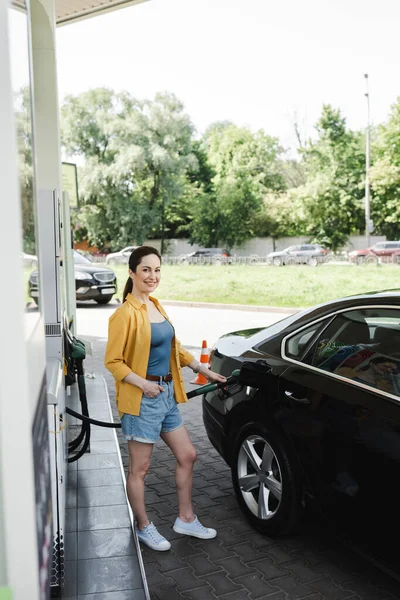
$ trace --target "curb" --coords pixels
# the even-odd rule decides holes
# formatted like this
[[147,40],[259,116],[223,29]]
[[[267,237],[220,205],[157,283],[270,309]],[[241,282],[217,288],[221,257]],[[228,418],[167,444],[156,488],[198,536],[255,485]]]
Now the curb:
[[191,307],[208,308],[234,310],[240,310],[252,312],[272,312],[288,314],[293,314],[299,312],[304,309],[300,308],[279,307],[267,306],[248,305],[230,304],[216,303],[198,302],[184,301],[164,300],[160,300],[161,304],[165,306],[174,306]]

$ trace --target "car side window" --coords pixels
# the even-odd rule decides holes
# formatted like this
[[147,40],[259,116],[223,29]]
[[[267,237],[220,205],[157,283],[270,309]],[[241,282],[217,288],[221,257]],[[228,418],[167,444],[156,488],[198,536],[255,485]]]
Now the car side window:
[[400,310],[394,309],[379,308],[344,312],[340,314],[321,332],[312,348],[304,358],[304,362],[321,369],[348,379],[394,395],[400,396]]
[[304,356],[307,354],[309,349],[313,344],[318,334],[326,325],[329,320],[325,320],[315,323],[309,327],[302,330],[288,339],[285,346],[285,352],[286,356],[302,361]]

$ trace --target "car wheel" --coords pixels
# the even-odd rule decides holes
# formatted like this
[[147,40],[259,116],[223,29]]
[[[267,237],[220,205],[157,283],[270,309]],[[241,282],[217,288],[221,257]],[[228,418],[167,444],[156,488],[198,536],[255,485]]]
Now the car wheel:
[[296,264],[296,262],[295,258],[288,258],[285,263],[288,266],[292,266]]
[[112,295],[108,295],[101,298],[99,298],[95,300],[99,305],[103,305],[107,304],[111,301],[113,296]]
[[222,264],[222,260],[220,259],[215,259],[213,262],[214,265],[217,266],[221,266]]
[[301,488],[299,484],[299,470],[286,439],[275,428],[254,423],[245,426],[237,436],[233,451],[233,459],[231,464],[232,478],[235,492],[240,508],[254,528],[268,535],[276,535],[287,533],[294,528],[298,521],[301,507]]
[[186,266],[190,263],[189,262],[187,259],[181,259],[179,262],[179,264]]
[[373,256],[367,256],[364,261],[366,265],[367,264],[375,264],[377,261],[377,257]]
[[253,255],[248,258],[248,264],[253,265],[258,264],[259,260],[259,257],[257,255]]
[[282,259],[278,257],[274,257],[276,258],[273,258],[273,265],[277,267],[281,266],[282,264]]
[[107,263],[107,264],[116,265],[117,263],[116,259],[112,258],[108,260]]
[[310,257],[307,262],[308,265],[314,267],[318,266],[318,261],[317,257]]

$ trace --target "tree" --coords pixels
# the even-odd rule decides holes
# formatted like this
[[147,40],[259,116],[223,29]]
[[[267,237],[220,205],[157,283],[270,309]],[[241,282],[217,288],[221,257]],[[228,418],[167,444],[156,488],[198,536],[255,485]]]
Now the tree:
[[213,175],[207,190],[203,185],[193,209],[194,216],[191,227],[191,241],[206,246],[216,247],[221,242],[229,248],[243,243],[253,235],[253,220],[262,205],[263,197],[266,191],[283,189],[284,183],[278,164],[278,158],[281,152],[277,139],[267,136],[262,130],[253,135],[248,129],[225,123],[209,127],[203,143]]
[[306,169],[306,183],[297,189],[296,195],[303,205],[307,222],[306,231],[310,238],[337,250],[346,242],[350,234],[362,232],[364,225],[364,212],[363,207],[365,164],[364,139],[362,135],[347,129],[345,120],[340,113],[329,105],[324,105],[320,119],[317,125],[318,139],[314,142],[310,141],[302,151]]
[[117,94],[103,87],[74,97],[67,98],[62,110],[63,122],[63,141],[66,152],[70,155],[82,155],[85,159],[85,164],[80,170],[81,190],[84,206],[80,219],[92,242],[102,245],[108,242],[113,246],[140,243],[157,231],[161,234],[161,251],[164,252],[164,241],[168,232],[167,221],[167,210],[172,201],[183,195],[182,177],[189,165],[196,166],[196,159],[191,150],[192,125],[179,100],[171,94],[157,94],[154,100],[138,101],[126,93]]
[[370,172],[371,183],[374,196],[371,203],[371,216],[374,223],[376,233],[386,236],[390,239],[400,239],[400,96],[392,107],[388,122],[378,128],[376,139],[373,148],[376,158]]
[[20,194],[21,202],[23,243],[24,251],[32,254],[36,253],[35,234],[35,224],[33,194],[32,138],[31,110],[30,93],[28,86],[22,88],[15,94],[14,101],[16,124],[19,176]]
[[296,190],[287,190],[289,191],[279,193],[275,192],[270,192],[266,194],[263,200],[263,206],[255,218],[253,228],[255,236],[277,238],[289,236],[304,235],[306,232],[306,225],[304,211],[300,202],[296,194]]

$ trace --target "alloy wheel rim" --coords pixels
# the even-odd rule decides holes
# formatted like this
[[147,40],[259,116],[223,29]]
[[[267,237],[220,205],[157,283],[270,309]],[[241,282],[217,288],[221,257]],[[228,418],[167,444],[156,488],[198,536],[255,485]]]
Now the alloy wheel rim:
[[254,516],[262,520],[267,520],[272,518],[278,510],[281,503],[282,495],[282,476],[279,462],[274,451],[270,445],[263,437],[257,435],[253,435],[246,438],[243,442],[239,452],[237,464],[238,483],[243,498],[247,506]]

